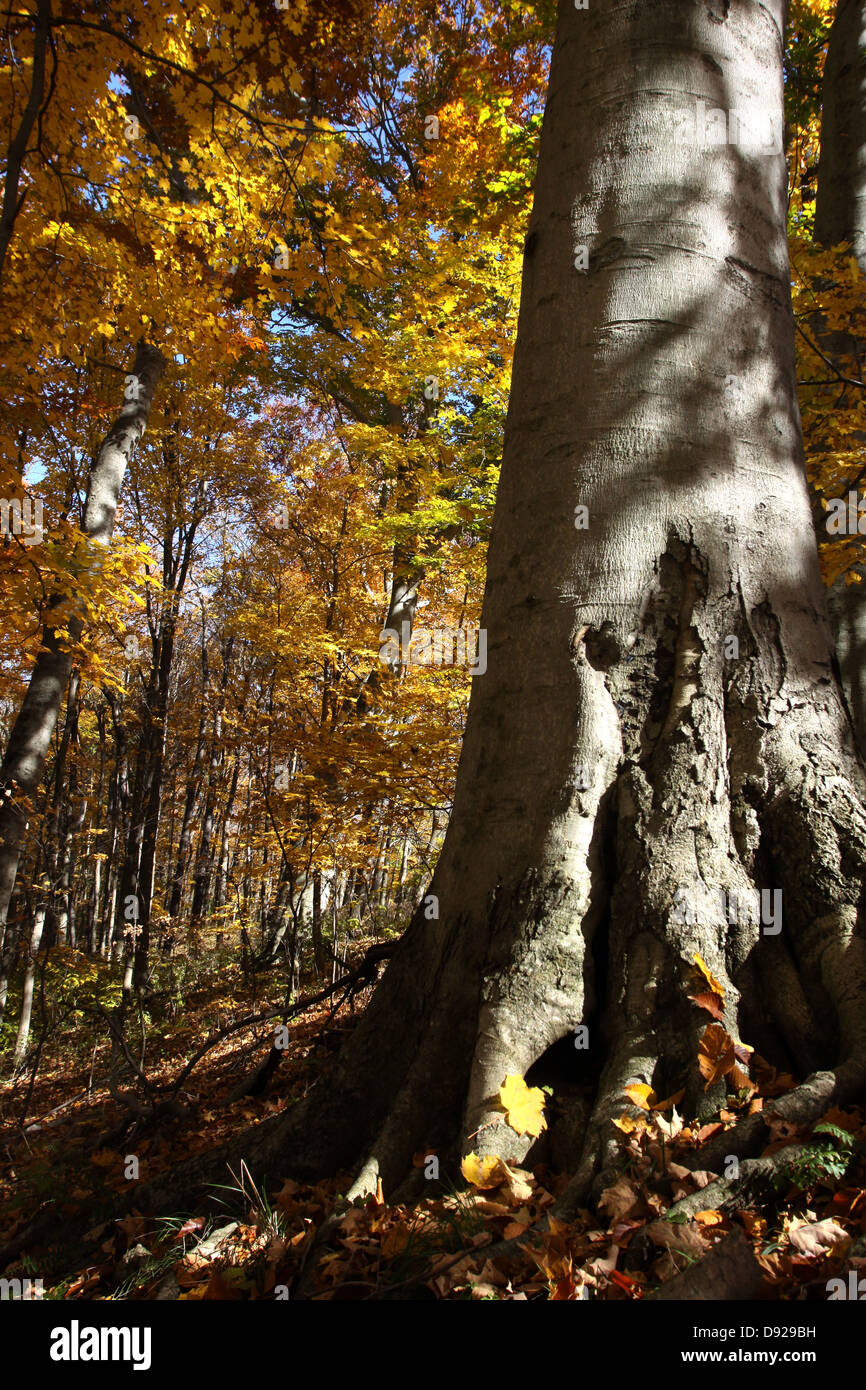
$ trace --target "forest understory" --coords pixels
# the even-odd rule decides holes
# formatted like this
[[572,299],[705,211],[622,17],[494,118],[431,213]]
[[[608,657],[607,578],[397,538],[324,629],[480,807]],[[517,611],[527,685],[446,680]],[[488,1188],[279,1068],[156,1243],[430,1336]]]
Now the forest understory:
[[[251,1015],[279,1012],[284,1001],[273,977],[245,981],[237,966],[196,970],[185,984],[183,1019],[171,1008],[171,963],[148,1008],[146,1056],[129,1065],[124,1085],[105,1084],[110,1043],[79,1049],[72,1029],[59,1053],[3,1085],[0,1138],[0,1252],[6,1279],[25,1278],[38,1269],[47,1300],[457,1300],[694,1299],[825,1300],[835,1278],[843,1289],[866,1268],[866,1109],[832,1107],[802,1128],[770,1113],[796,1082],[737,1045],[709,1017],[701,1071],[723,1100],[690,1125],[680,1115],[681,1096],[658,1098],[646,1086],[629,1089],[636,1118],[618,1120],[616,1178],[587,1205],[556,1214],[572,1180],[575,1145],[595,1090],[590,1076],[581,1081],[571,1040],[556,1049],[503,1099],[503,1119],[518,1132],[540,1130],[526,1164],[473,1156],[434,1179],[436,1154],[422,1149],[413,1159],[430,1190],[409,1204],[388,1203],[380,1192],[347,1202],[350,1173],[309,1185],[247,1163],[241,1134],[276,1118],[315,1085],[324,1065],[360,1021],[371,987],[355,969],[336,991],[311,975],[299,1000],[329,994],[289,1020],[278,1064],[273,1065],[273,1027],[259,1022],[228,1032]],[[767,1118],[768,1140],[732,1182],[730,1161],[717,1162],[746,1119]],[[210,1183],[180,1182],[183,1201],[172,1204],[179,1171],[197,1160],[207,1163]],[[716,981],[696,964],[693,996],[714,1008]],[[182,1072],[205,1045],[208,1049],[178,1085]],[[749,1062],[754,1081],[748,1083],[738,1064]]]

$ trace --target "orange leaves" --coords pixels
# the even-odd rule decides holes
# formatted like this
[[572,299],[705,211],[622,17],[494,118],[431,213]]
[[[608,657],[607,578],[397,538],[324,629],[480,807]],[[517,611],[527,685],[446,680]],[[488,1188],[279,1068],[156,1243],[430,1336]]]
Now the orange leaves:
[[747,1066],[752,1049],[746,1045],[735,1042],[720,1024],[714,1023],[707,1026],[699,1045],[698,1061],[701,1073],[705,1080],[705,1090],[727,1077],[733,1090],[738,1091],[744,1089],[756,1089],[747,1072],[743,1067]]
[[688,995],[691,1001],[699,1007],[704,1009],[720,1022],[723,1018],[724,988],[710,971],[700,954],[694,954],[695,968],[691,970],[693,992]]
[[733,1041],[723,1027],[718,1024],[710,1024],[706,1029],[700,1043],[698,1060],[701,1073],[706,1082],[705,1090],[726,1076],[735,1064]]

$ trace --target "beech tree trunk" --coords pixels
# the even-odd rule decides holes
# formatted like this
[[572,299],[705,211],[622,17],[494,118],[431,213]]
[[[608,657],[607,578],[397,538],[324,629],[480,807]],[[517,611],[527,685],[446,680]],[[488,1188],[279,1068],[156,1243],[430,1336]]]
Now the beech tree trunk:
[[[422,1145],[455,1159],[468,1148],[522,1157],[531,1143],[505,1127],[496,1094],[507,1073],[524,1074],[549,1048],[586,1024],[597,1092],[575,1180],[580,1192],[608,1161],[612,1116],[628,1108],[622,1088],[643,1080],[664,1094],[686,1083],[686,1109],[699,1109],[698,1042],[710,1017],[687,999],[687,975],[698,952],[724,987],[726,1028],[808,1080],[773,1106],[801,1118],[858,1089],[866,1076],[866,949],[859,907],[866,870],[865,783],[837,680],[806,484],[796,393],[786,234],[786,180],[782,141],[783,0],[616,0],[581,11],[561,0],[524,270],[518,339],[482,620],[488,635],[488,672],[474,681],[451,821],[430,891],[416,912],[363,1019],[325,1077],[268,1139],[290,1172],[355,1168],[355,1192],[399,1188]],[[716,109],[751,138],[712,144]],[[763,923],[749,894],[769,891]],[[731,922],[719,890],[740,902]]]
[[[35,791],[38,786],[72,666],[72,655],[51,624],[52,602],[48,605],[41,649],[10,735],[0,775],[0,937],[4,932],[20,854]],[[142,340],[138,345],[131,375],[127,379],[124,403],[90,469],[81,531],[99,546],[110,544],[119,495],[131,453],[146,428],[154,391],[165,364],[159,350]],[[82,621],[74,612],[67,623],[73,642],[81,635]]]
[[[866,0],[839,0],[830,34],[823,84],[820,158],[818,174],[815,223],[815,239],[828,247],[849,242],[862,272],[866,274],[866,74]],[[861,583],[846,584],[844,575],[829,592],[829,607],[843,687],[851,710],[861,750],[866,749],[866,593],[863,569],[860,565]],[[864,343],[854,324],[850,333],[833,335],[842,351],[861,364],[864,360]],[[862,478],[851,480],[851,486],[863,488]],[[835,344],[824,349],[832,356]]]

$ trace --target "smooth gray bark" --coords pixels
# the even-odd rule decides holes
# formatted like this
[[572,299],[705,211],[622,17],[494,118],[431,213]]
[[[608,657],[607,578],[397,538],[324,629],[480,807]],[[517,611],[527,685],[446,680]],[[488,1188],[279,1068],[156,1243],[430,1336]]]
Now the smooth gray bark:
[[[448,1156],[469,1148],[522,1156],[529,1145],[504,1126],[496,1095],[507,1074],[521,1073],[584,1023],[600,1078],[580,1170],[581,1182],[605,1165],[624,1085],[646,1080],[666,1093],[684,1077],[698,1109],[697,1042],[709,1018],[687,1000],[688,972],[698,951],[723,985],[728,1029],[802,1071],[826,1067],[806,1090],[809,1106],[849,1093],[866,1077],[866,951],[858,909],[866,870],[864,782],[838,685],[805,476],[795,382],[782,137],[783,0],[616,0],[581,10],[562,0],[524,266],[518,338],[482,620],[488,634],[488,673],[474,681],[451,821],[431,887],[439,915],[420,905],[365,1015],[327,1076],[274,1139],[285,1166],[312,1172],[354,1164],[357,1192],[399,1186],[422,1142]],[[718,893],[782,892],[783,930],[771,936],[751,910],[729,923]],[[752,140],[718,143],[697,136],[711,112],[736,113]],[[694,905],[682,921],[681,891]]]

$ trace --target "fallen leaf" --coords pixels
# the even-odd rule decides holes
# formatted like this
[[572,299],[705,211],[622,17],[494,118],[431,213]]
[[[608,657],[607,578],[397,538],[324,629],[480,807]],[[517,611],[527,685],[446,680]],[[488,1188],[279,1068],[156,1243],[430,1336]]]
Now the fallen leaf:
[[631,1134],[636,1132],[640,1132],[646,1128],[646,1121],[640,1118],[635,1119],[628,1115],[617,1117],[611,1121],[620,1131],[626,1134]]
[[622,1177],[613,1185],[603,1191],[599,1200],[598,1206],[609,1213],[611,1225],[617,1225],[628,1215],[641,1205],[641,1198],[626,1178]]
[[819,1222],[792,1221],[787,1231],[788,1238],[792,1246],[800,1253],[810,1258],[816,1257],[824,1254],[842,1241],[849,1239],[848,1233],[832,1219],[826,1219]]
[[461,1172],[465,1179],[473,1186],[482,1190],[488,1190],[498,1187],[505,1179],[505,1163],[498,1155],[487,1155],[480,1157],[472,1151],[461,1160]]
[[723,1012],[722,1003],[717,995],[707,992],[701,994],[689,996],[692,1002],[697,1006],[707,1011],[717,1020],[721,1022],[723,1019]]
[[705,1090],[723,1078],[735,1064],[735,1057],[733,1040],[723,1027],[715,1023],[707,1026],[700,1041],[698,1057],[700,1071],[706,1082]]
[[506,1122],[516,1133],[537,1136],[548,1126],[543,1114],[545,1099],[544,1092],[539,1088],[529,1088],[522,1076],[509,1073],[499,1091],[500,1101],[506,1112]]
[[706,1227],[712,1227],[723,1223],[725,1219],[722,1213],[711,1209],[696,1212],[693,1219],[700,1225]]
[[624,1088],[624,1093],[639,1109],[648,1110],[653,1106],[657,1099],[655,1092],[652,1087],[644,1083],[634,1083]]
[[676,1139],[683,1130],[683,1120],[674,1106],[670,1120],[666,1120],[661,1113],[655,1113],[655,1123],[661,1134],[669,1141]]
[[710,971],[702,957],[696,953],[693,958],[698,971],[700,975],[709,987],[711,992],[716,995],[722,1000],[724,1000],[724,988],[722,985]]

